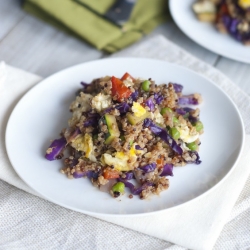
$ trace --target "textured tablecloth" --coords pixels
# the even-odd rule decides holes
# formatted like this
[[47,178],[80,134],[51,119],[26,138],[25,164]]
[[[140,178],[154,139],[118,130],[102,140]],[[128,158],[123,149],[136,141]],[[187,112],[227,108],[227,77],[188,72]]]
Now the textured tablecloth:
[[[101,220],[63,208],[28,193],[37,194],[20,180],[9,163],[6,153],[4,142],[5,127],[10,113],[16,103],[29,88],[42,79],[38,76],[7,66],[0,64],[0,154],[0,179],[5,180],[0,182],[0,249],[126,249],[183,249],[187,248],[198,249],[211,249],[214,245],[214,249],[250,249],[250,178],[242,190],[250,171],[249,165],[250,157],[250,142],[249,135],[246,136],[246,142],[243,154],[237,166],[228,178],[213,191],[204,197],[173,211],[165,211],[158,214],[139,218],[110,218],[100,217]],[[248,114],[250,107],[250,99],[236,86],[227,78],[215,69],[193,57],[161,36],[152,37],[117,54],[114,56],[130,56],[156,58],[184,65],[210,78],[224,89],[236,103],[243,117],[247,135],[250,131],[250,118]],[[179,245],[174,245],[164,240],[167,240]],[[109,221],[118,225],[116,225],[103,221]],[[13,185],[21,189],[16,189]]]

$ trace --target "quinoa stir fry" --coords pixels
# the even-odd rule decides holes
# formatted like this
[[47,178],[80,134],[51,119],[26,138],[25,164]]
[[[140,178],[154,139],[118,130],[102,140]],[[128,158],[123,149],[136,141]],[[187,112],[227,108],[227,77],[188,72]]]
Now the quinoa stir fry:
[[193,5],[193,9],[198,19],[201,21],[214,23],[217,29],[222,33],[226,33],[230,34],[233,38],[246,45],[250,45],[250,0],[197,0]]
[[127,192],[130,198],[137,194],[142,200],[153,194],[157,194],[169,188],[169,181],[166,176],[173,176],[173,166],[183,166],[189,163],[200,164],[201,162],[198,153],[200,142],[200,136],[203,132],[203,125],[199,118],[199,108],[193,109],[189,105],[198,105],[201,101],[201,96],[197,94],[182,95],[183,85],[172,83],[157,85],[151,78],[147,80],[139,78],[134,78],[126,72],[121,78],[107,76],[99,79],[94,79],[90,84],[82,83],[82,87],[78,92],[76,98],[70,105],[71,118],[68,123],[68,127],[62,130],[60,138],[53,141],[47,150],[45,156],[48,161],[63,159],[64,165],[60,172],[72,179],[86,177],[97,187],[102,191],[107,191],[115,198]]

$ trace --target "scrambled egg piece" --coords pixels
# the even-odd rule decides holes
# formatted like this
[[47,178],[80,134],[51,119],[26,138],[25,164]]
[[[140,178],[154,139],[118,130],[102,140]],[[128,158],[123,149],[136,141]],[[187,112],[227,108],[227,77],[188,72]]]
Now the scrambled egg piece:
[[[115,169],[119,171],[128,171],[132,169],[130,168],[132,167],[128,166],[136,162],[137,158],[137,155],[143,154],[144,153],[143,150],[136,150],[135,147],[136,144],[133,144],[133,145],[128,153],[126,154],[123,152],[117,152],[114,157],[112,155],[105,153],[102,157],[102,161],[106,164],[110,166],[114,166]],[[128,160],[130,160],[130,164],[128,164]]]
[[151,113],[151,118],[158,124],[162,124],[160,125],[164,124],[164,119],[162,115],[160,113],[158,109],[156,109],[154,113]]
[[70,110],[74,113],[72,113],[72,118],[68,120],[69,127],[73,127],[75,124],[79,122],[81,117],[82,113],[87,111],[91,109],[90,104],[90,99],[94,97],[93,96],[89,94],[86,94],[82,92],[81,91],[80,96],[77,96],[75,101],[72,102],[70,106]]
[[85,152],[85,157],[91,160],[92,161],[96,162],[97,161],[95,156],[94,155],[94,147],[92,137],[88,134],[87,133],[83,136],[83,135],[78,136],[75,140],[73,140],[71,145],[78,151],[82,151]]
[[181,147],[184,151],[190,151],[190,150],[186,145],[186,143],[182,142]]
[[133,80],[129,77],[125,80],[123,80],[124,85],[127,87],[132,87],[134,85]]
[[239,6],[245,9],[249,8],[250,6],[250,0],[239,0],[238,2]]
[[177,127],[177,129],[180,133],[180,140],[181,138],[184,142],[189,143],[196,141],[199,137],[199,133],[197,133],[194,135],[190,135],[190,131],[188,127],[189,126],[185,126],[183,127]]
[[144,115],[146,113],[146,109],[137,102],[133,102],[132,110],[134,114],[136,117],[140,117]]
[[129,158],[130,157],[120,154],[118,154],[118,157],[113,157],[109,154],[105,153],[104,155],[103,153],[103,159],[104,163],[105,163],[110,166],[114,166],[115,169],[119,171],[128,171],[131,169],[128,166],[127,162]]
[[101,93],[100,93],[94,97],[91,102],[92,107],[96,109],[98,112],[99,110],[99,112],[108,107],[111,105],[111,96],[109,95],[105,95]]

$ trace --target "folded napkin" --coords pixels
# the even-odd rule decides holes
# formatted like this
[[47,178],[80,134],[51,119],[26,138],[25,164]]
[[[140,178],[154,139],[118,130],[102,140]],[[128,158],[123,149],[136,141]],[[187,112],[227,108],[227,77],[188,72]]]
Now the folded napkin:
[[[250,200],[250,179],[249,179],[239,200],[230,216],[230,213],[245,184],[250,171],[248,164],[250,160],[250,121],[248,115],[248,111],[250,107],[250,98],[246,95],[226,77],[217,70],[187,53],[161,36],[150,38],[113,56],[127,56],[155,58],[172,62],[183,65],[209,78],[222,88],[234,101],[238,107],[244,120],[247,135],[243,154],[233,172],[216,188],[208,194],[181,207],[160,212],[154,215],[140,217],[124,218],[97,216],[101,220],[66,209],[60,207],[42,199],[29,195],[0,182],[0,233],[0,245],[9,248],[24,248],[28,245],[34,248],[45,249],[49,248],[76,249],[163,249],[167,248],[174,249],[183,249],[182,246],[191,249],[212,249],[219,235],[220,237],[216,244],[214,249],[247,249],[250,244],[249,236]],[[42,78],[6,65],[5,74],[1,73],[4,69],[0,69],[0,77],[5,75],[5,82],[0,80],[2,87],[0,94],[1,105],[0,114],[0,133],[1,137],[0,144],[0,179],[28,192],[39,196],[19,178],[11,166],[7,157],[4,144],[4,136],[6,124],[11,111],[18,100],[28,89],[36,84]],[[168,241],[180,245],[176,247],[164,241]],[[222,228],[228,222],[221,235]],[[113,222],[112,224],[103,221]]]
[[145,34],[149,33],[156,26],[168,18],[168,1],[164,0],[137,0],[130,17],[128,21],[121,27],[104,18],[103,14],[114,4],[115,0],[101,0],[97,1],[89,0],[25,0],[23,8],[30,13],[64,30],[73,33],[82,38],[97,48],[111,53],[128,46],[141,38]]

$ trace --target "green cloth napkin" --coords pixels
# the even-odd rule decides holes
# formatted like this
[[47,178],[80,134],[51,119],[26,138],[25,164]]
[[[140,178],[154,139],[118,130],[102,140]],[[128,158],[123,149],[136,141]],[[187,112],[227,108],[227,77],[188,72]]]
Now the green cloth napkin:
[[78,36],[94,46],[98,49],[113,53],[133,43],[141,38],[145,34],[147,34],[151,31],[158,25],[163,22],[169,17],[167,0],[137,0],[130,17],[128,21],[121,27],[104,18],[102,15],[111,7],[115,0],[25,0],[24,3],[23,8],[30,13],[46,21],[67,32],[72,33]]

